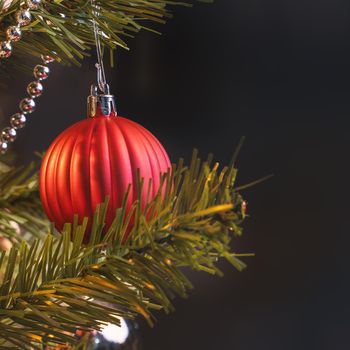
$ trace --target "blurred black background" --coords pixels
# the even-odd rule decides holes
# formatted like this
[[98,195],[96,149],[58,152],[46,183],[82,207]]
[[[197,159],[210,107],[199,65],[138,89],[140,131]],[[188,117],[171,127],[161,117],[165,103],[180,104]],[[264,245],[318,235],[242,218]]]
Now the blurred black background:
[[[174,162],[181,156],[188,159],[194,147],[198,147],[203,157],[211,151],[223,165],[228,162],[235,146],[243,134],[247,138],[239,159],[239,184],[245,183],[271,173],[275,174],[274,178],[245,192],[250,216],[246,223],[244,236],[234,241],[236,252],[256,252],[256,257],[246,259],[248,269],[240,274],[225,263],[220,264],[226,277],[220,278],[189,272],[195,286],[188,300],[176,300],[176,312],[169,315],[158,315],[159,321],[153,330],[142,324],[144,350],[214,350],[349,349],[350,320],[349,243],[349,180],[350,52],[350,2],[346,0],[219,0],[214,4],[197,4],[193,9],[175,8],[175,18],[161,28],[162,37],[144,31],[130,42],[131,52],[119,50],[117,69],[107,71],[111,86],[116,96],[120,115],[127,116],[148,128],[161,140]],[[87,59],[82,69],[55,66],[37,110],[15,144],[20,163],[31,159],[34,151],[46,149],[54,137],[69,125],[85,117],[85,100],[95,76],[93,61]],[[17,75],[8,89],[2,89],[0,96],[1,121],[3,125],[16,106],[30,78]]]

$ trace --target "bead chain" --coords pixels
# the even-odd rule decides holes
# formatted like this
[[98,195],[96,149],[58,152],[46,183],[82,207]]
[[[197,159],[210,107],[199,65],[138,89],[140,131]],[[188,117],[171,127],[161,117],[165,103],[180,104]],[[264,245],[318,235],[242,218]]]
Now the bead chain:
[[0,58],[7,58],[11,56],[12,52],[12,42],[18,42],[22,36],[21,27],[28,25],[32,19],[31,12],[29,11],[38,9],[41,3],[41,0],[26,0],[24,6],[16,12],[15,16],[17,24],[9,26],[6,30],[6,40],[0,43]]
[[[33,112],[35,109],[36,104],[34,99],[40,96],[43,92],[43,88],[42,81],[48,78],[50,71],[46,65],[54,61],[53,57],[46,55],[41,55],[42,60],[45,65],[36,65],[33,72],[34,76],[36,80],[30,83],[27,87],[27,92],[29,97],[22,99],[19,104],[20,112],[13,115],[10,119],[10,126],[4,128],[0,134],[0,154],[4,154],[8,149],[9,143],[14,141],[16,138],[18,130],[25,126],[27,115]],[[16,42],[20,40],[22,35],[20,27],[28,25],[31,21],[31,15],[30,10],[34,10],[38,8],[41,3],[41,0],[26,0],[25,6],[16,12],[16,18],[17,24],[10,26],[6,29],[6,36],[7,40],[0,43],[0,59],[10,57],[12,53],[12,47],[11,42]]]

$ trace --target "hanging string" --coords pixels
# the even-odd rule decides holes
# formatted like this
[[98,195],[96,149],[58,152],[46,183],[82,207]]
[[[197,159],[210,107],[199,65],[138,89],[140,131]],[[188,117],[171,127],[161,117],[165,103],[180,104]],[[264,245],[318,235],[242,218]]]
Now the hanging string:
[[[109,87],[106,81],[106,78],[104,66],[102,54],[102,50],[100,38],[98,25],[94,17],[92,19],[96,47],[97,59],[98,63],[95,64],[95,65],[97,69],[97,83],[100,90],[105,94],[109,94]],[[91,0],[91,3],[92,9],[96,9],[96,5],[94,0]],[[97,11],[93,10],[93,15],[97,17]]]

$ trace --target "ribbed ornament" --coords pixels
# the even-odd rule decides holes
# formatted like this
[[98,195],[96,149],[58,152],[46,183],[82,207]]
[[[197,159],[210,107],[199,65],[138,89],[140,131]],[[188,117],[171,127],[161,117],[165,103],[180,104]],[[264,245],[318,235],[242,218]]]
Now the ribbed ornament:
[[[141,204],[143,208],[146,203],[147,198],[147,185],[152,179],[151,198],[156,195],[159,189],[161,175],[169,171],[171,166],[168,156],[163,147],[153,134],[137,123],[125,118],[113,116],[98,116],[81,121],[73,125],[61,133],[53,142],[46,153],[40,171],[40,193],[43,207],[50,221],[54,222],[57,229],[61,230],[66,222],[73,223],[74,215],[78,214],[80,224],[85,216],[89,219],[90,227],[97,205],[103,202],[108,195],[110,197],[106,220],[107,229],[115,217],[116,209],[121,206],[124,195],[130,183],[131,187],[128,199],[127,212],[137,197],[138,168],[145,184],[141,196]],[[84,239],[88,240],[89,228]]]

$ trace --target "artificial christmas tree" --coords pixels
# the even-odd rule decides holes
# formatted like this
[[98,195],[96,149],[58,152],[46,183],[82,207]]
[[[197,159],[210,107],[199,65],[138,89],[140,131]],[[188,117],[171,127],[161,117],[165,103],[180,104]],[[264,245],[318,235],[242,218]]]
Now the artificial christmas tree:
[[200,271],[221,275],[216,261],[223,257],[240,270],[244,268],[238,254],[231,251],[230,242],[233,236],[241,235],[241,226],[246,214],[246,204],[235,185],[237,171],[235,167],[236,153],[231,164],[220,169],[210,156],[202,163],[195,150],[189,167],[182,160],[171,166],[167,154],[157,139],[140,125],[117,116],[103,69],[103,52],[107,49],[113,50],[118,46],[127,46],[120,37],[144,28],[140,23],[144,20],[162,22],[169,14],[165,0],[128,2],[123,0],[79,1],[14,1],[1,5],[1,69],[10,72],[19,61],[26,70],[28,56],[41,57],[42,63],[34,68],[35,81],[28,85],[28,97],[20,102],[20,112],[11,117],[10,126],[3,128],[0,145],[5,154],[35,107],[43,88],[42,82],[49,76],[49,64],[54,61],[65,64],[77,63],[91,46],[97,46],[98,68],[97,90],[93,89],[89,115],[93,118],[82,121],[62,133],[44,156],[40,176],[41,197],[48,220],[42,209],[39,192],[39,163],[19,168],[0,162],[0,231],[3,251],[0,256],[0,348],[36,349],[55,348],[83,349],[91,346],[91,335],[103,330],[107,324],[118,325],[122,319],[133,319],[141,315],[151,326],[154,322],[153,313],[160,310],[167,312],[173,310],[172,299],[177,295],[186,296],[191,284],[180,269],[187,266]]

